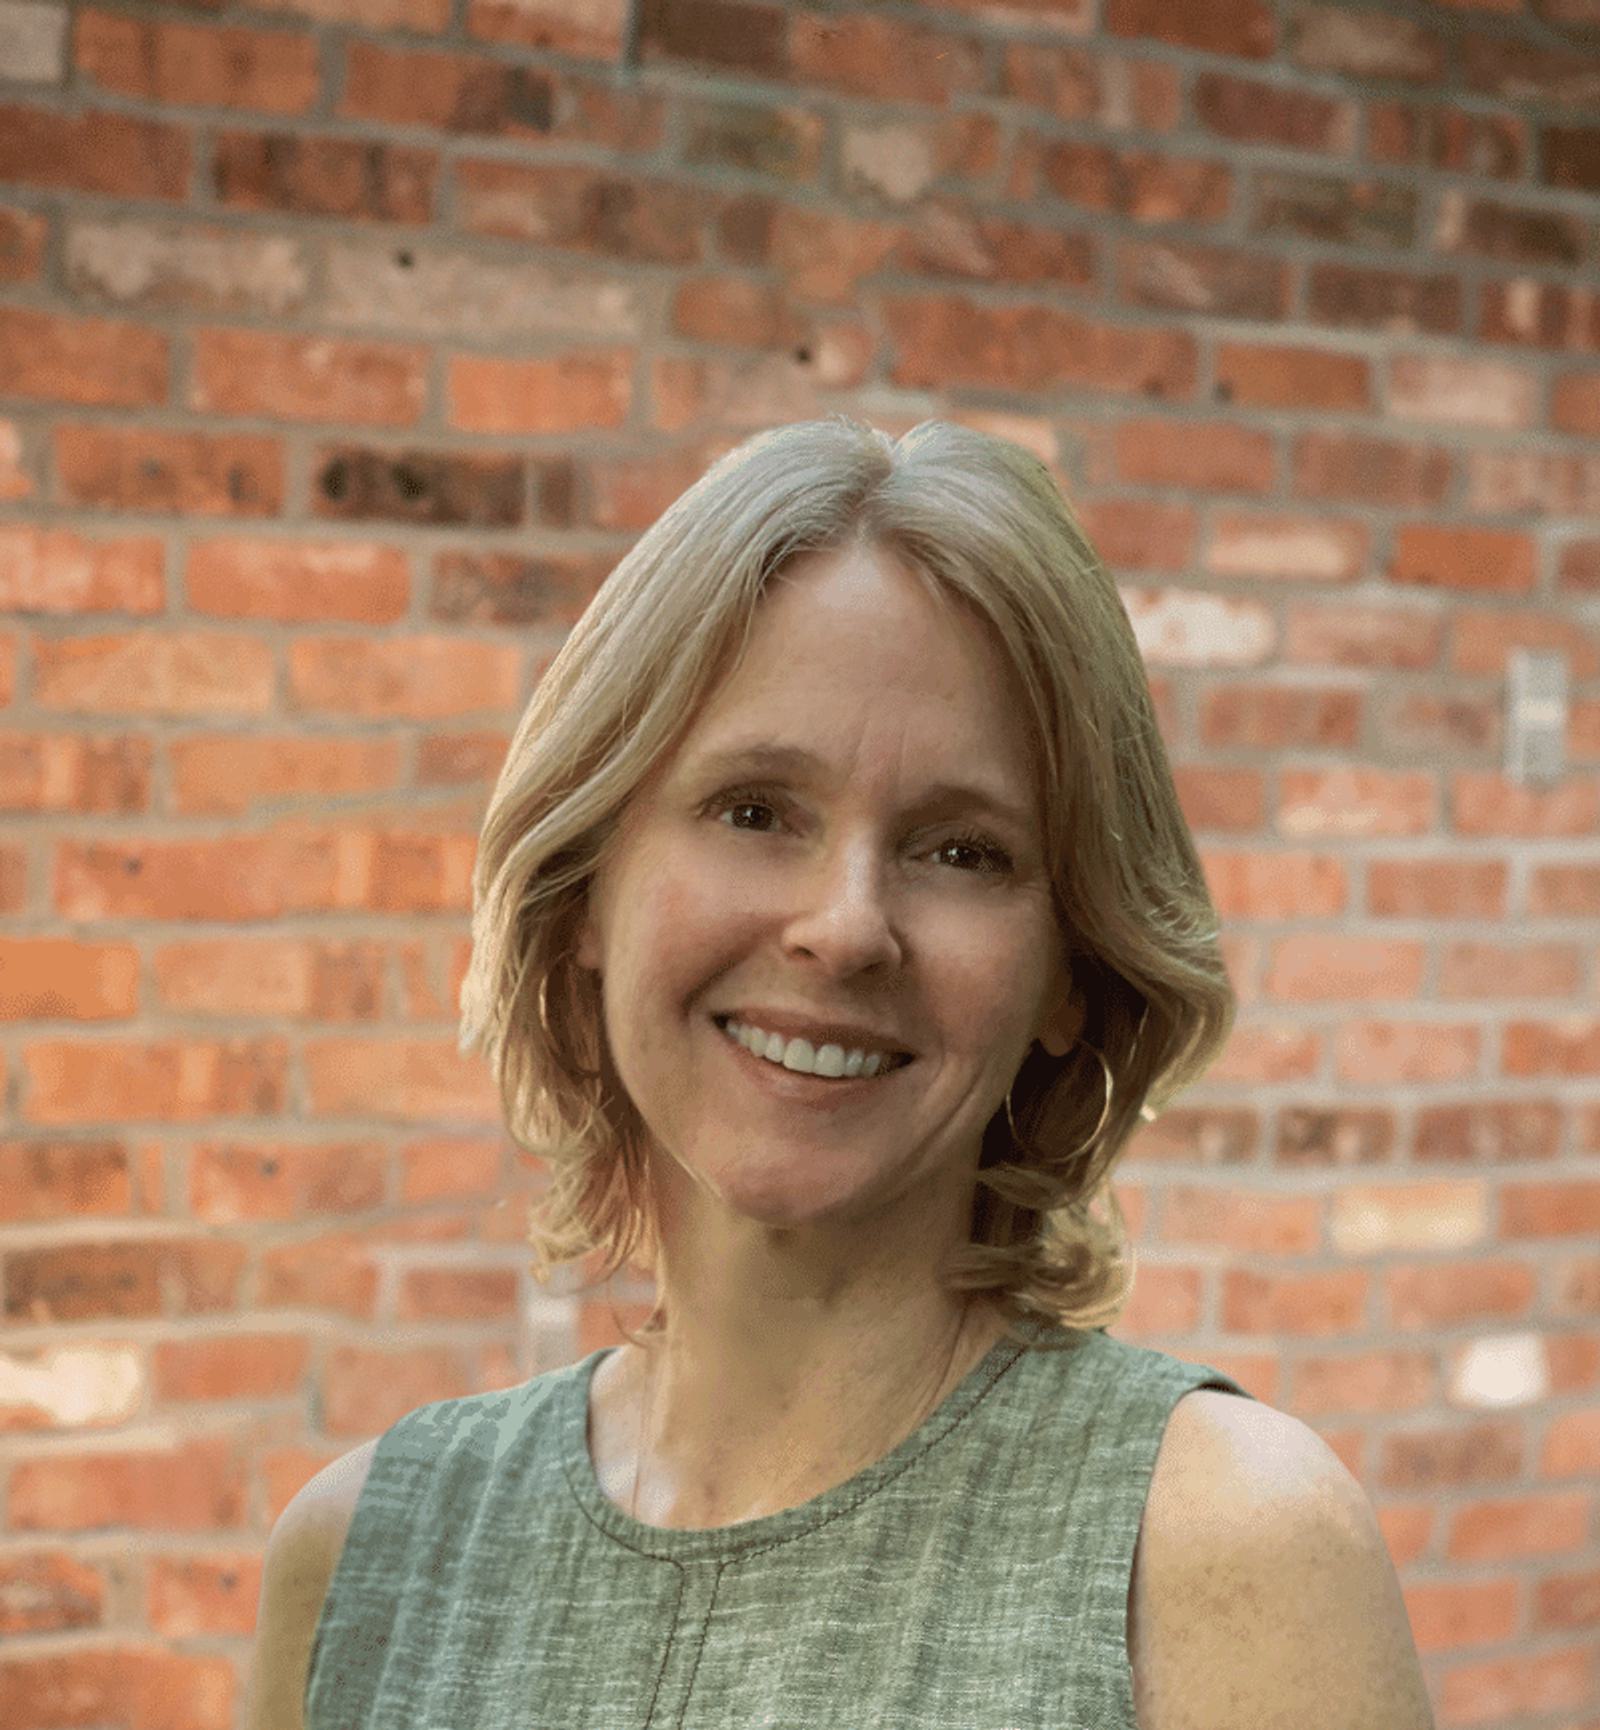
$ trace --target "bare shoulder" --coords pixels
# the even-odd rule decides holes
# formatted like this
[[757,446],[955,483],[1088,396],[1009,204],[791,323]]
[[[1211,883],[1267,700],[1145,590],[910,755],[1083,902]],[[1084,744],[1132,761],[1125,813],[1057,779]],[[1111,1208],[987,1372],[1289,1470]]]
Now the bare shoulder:
[[1305,1422],[1269,1406],[1215,1390],[1196,1390],[1177,1401],[1162,1439],[1139,1537],[1129,1607],[1129,1646],[1138,1730],[1221,1730],[1246,1722],[1257,1730],[1288,1730],[1315,1722],[1321,1730],[1434,1730],[1434,1722],[1398,1580],[1367,1495],[1330,1447]]
[[270,1533],[264,1558],[252,1666],[244,1720],[245,1730],[303,1730],[303,1702],[312,1646],[326,1595],[380,1438],[374,1438],[348,1451],[315,1474],[286,1505]]

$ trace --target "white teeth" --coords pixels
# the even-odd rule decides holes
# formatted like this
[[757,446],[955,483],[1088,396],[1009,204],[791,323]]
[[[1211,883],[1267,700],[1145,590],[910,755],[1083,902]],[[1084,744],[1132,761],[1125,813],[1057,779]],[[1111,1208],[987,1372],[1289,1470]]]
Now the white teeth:
[[816,1049],[809,1041],[798,1037],[786,1040],[780,1034],[771,1034],[729,1018],[725,1024],[727,1034],[756,1055],[780,1064],[791,1071],[834,1078],[872,1077],[891,1063],[890,1057],[881,1053],[868,1054],[859,1048],[846,1053],[837,1043],[827,1043]]

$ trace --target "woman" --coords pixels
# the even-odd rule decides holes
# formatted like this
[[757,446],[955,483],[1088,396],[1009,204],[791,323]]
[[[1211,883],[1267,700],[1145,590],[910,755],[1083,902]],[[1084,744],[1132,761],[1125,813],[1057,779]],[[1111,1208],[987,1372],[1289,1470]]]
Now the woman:
[[1006,442],[932,421],[898,441],[838,416],[747,440],[671,507],[616,568],[552,664],[517,730],[482,832],[461,1044],[488,1052],[511,1131],[551,1172],[533,1233],[540,1274],[599,1248],[607,1278],[632,1257],[656,1277],[657,1313],[629,1343],[506,1391],[423,1406],[308,1485],[273,1531],[263,1594],[256,1725],[358,1726],[945,1726],[1188,1730],[1315,1721],[1338,1730],[1415,1730],[1432,1723],[1396,1580],[1363,1493],[1316,1435],[1213,1370],[1108,1338],[1133,1268],[1108,1174],[1138,1121],[1199,1074],[1224,1043],[1234,1010],[1203,877],[1176,799],[1137,649],[1113,585],[1042,465]]

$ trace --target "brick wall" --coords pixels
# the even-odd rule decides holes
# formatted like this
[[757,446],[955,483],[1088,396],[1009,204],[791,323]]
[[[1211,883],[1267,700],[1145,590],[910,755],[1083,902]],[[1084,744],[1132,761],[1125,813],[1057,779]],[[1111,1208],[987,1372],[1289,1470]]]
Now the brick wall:
[[[1224,1367],[1322,1433],[1369,1490],[1399,1570],[1441,1725],[1574,1730],[1600,1723],[1600,283],[1600,4],[1595,0],[1463,0],[1368,7],[1275,0],[968,0],[816,10],[705,0],[197,0],[170,6],[0,0],[0,1083],[0,1642],[0,1720],[13,1730],[119,1723],[216,1730],[238,1719],[265,1533],[312,1471],[423,1401],[511,1383],[617,1338],[603,1302],[542,1293],[526,1277],[521,1201],[537,1178],[511,1153],[481,1067],[453,1048],[477,825],[517,713],[540,669],[618,554],[717,453],[760,426],[844,407],[897,431],[932,413],[989,426],[1052,464],[1124,587],[1220,912],[1244,1010],[1225,1061],[1129,1155],[1121,1193],[1142,1245],[1138,1297],[1116,1333]],[[1570,680],[1563,772],[1533,785],[1504,769],[1511,650],[1555,651]]]

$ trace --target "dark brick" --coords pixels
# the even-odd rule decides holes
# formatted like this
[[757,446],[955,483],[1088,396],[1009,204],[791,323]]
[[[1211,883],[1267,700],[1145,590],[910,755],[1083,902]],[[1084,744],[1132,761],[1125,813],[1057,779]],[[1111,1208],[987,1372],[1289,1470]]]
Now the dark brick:
[[347,446],[325,448],[319,453],[313,484],[317,515],[352,520],[379,518],[417,523],[507,526],[523,522],[526,466],[521,458],[407,450],[391,451]]
[[213,173],[217,196],[226,204],[251,209],[272,209],[305,214],[410,222],[430,221],[438,159],[432,152],[358,140],[305,138],[283,133],[223,133],[217,139]]

